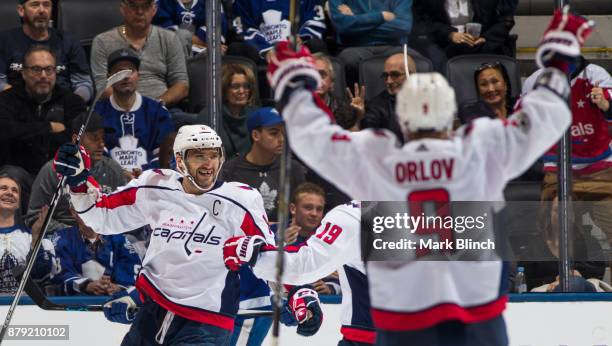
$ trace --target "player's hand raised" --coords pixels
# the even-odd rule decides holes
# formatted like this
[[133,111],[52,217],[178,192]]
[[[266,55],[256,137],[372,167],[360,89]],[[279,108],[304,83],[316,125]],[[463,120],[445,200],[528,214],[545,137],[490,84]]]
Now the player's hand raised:
[[314,60],[310,52],[306,46],[301,46],[297,51],[292,47],[288,41],[282,41],[277,44],[268,61],[268,71],[267,76],[271,86],[275,91],[274,95],[275,101],[284,104],[291,91],[300,88],[304,88],[312,91],[316,90],[321,83],[321,79],[320,75],[314,66]]
[[556,10],[550,23],[539,45],[536,55],[536,63],[540,68],[547,67],[554,67],[559,69],[569,75],[576,67],[577,61],[581,54],[581,49],[589,35],[591,34],[594,23],[581,16],[570,12],[569,6],[565,6],[562,11]]
[[89,155],[83,147],[72,143],[64,143],[57,151],[54,159],[53,166],[56,173],[66,177],[66,183],[72,187],[75,187],[81,185],[86,182],[88,177],[90,174],[89,170],[91,166],[91,161]]

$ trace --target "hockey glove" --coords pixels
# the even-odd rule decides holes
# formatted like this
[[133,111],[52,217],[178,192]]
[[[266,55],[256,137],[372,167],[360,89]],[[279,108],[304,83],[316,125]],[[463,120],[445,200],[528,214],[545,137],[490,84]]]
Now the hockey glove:
[[317,292],[310,288],[310,286],[295,286],[289,293],[288,308],[298,322],[297,333],[303,336],[312,336],[318,331],[323,321],[323,314],[320,305]]
[[131,324],[135,317],[138,307],[142,305],[142,301],[138,292],[134,286],[126,290],[122,290],[113,294],[110,300],[105,303],[103,307],[104,315],[108,321],[126,324]]
[[91,161],[89,155],[83,147],[72,143],[65,143],[57,150],[54,160],[53,167],[56,173],[66,177],[66,183],[72,187],[76,187],[86,182],[90,174]]
[[547,67],[555,67],[569,75],[575,68],[581,53],[581,48],[592,31],[593,22],[589,21],[585,18],[576,14],[570,13],[569,6],[565,6],[562,11],[556,10],[550,23],[539,45],[536,55],[536,63],[540,68]]
[[321,83],[321,79],[320,75],[314,66],[314,60],[310,52],[307,47],[303,46],[296,52],[291,46],[288,41],[281,41],[276,46],[269,62],[267,76],[270,84],[275,91],[274,95],[275,101],[283,105],[287,102],[288,98],[292,91],[298,88],[304,88],[312,91],[316,90]]
[[238,271],[241,265],[246,264],[253,266],[255,265],[261,247],[266,244],[265,239],[260,236],[256,235],[254,236],[244,236],[232,237],[225,241],[223,249],[223,254],[225,266],[232,271]]

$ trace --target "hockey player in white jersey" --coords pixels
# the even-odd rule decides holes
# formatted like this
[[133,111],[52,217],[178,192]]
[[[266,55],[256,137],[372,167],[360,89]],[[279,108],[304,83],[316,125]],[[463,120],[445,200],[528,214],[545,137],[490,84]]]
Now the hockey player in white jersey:
[[[361,210],[359,202],[353,201],[336,207],[326,214],[315,234],[302,245],[294,246],[285,246],[283,283],[293,285],[304,285],[326,276],[337,270],[339,274],[342,293],[341,333],[344,337],[337,346],[357,346],[374,344],[375,338],[375,333],[370,314],[370,305],[365,267],[361,257],[360,234]],[[241,264],[248,263],[253,265],[253,271],[257,276],[271,281],[276,280],[276,259],[277,253],[274,247],[266,246],[258,253],[252,252],[242,255],[237,251],[224,250],[224,259],[226,263]],[[244,236],[227,240],[228,248],[235,249],[231,244]]]
[[[330,113],[321,108],[322,103],[313,93],[320,81],[309,52],[303,48],[296,53],[286,42],[278,45],[269,65],[269,79],[275,90],[275,98],[281,103],[291,147],[306,164],[316,170],[320,175],[357,200],[384,201],[442,200],[453,201],[502,201],[505,183],[519,175],[560,138],[570,123],[570,112],[567,106],[568,90],[567,75],[580,52],[580,48],[591,29],[582,17],[557,12],[538,52],[547,68],[535,84],[534,90],[523,98],[521,108],[506,121],[480,118],[450,134],[456,108],[454,91],[438,73],[410,75],[398,96],[397,113],[407,143],[400,148],[389,131],[371,130],[351,133],[333,124]],[[377,345],[504,345],[508,342],[502,314],[508,299],[503,291],[505,281],[502,261],[462,262],[444,261],[431,262],[420,261],[409,263],[368,262],[367,267],[373,321],[377,329]]]
[[[259,235],[272,245],[275,240],[268,226],[261,194],[245,184],[218,181],[217,176],[224,159],[221,140],[215,131],[205,125],[191,125],[180,128],[175,140],[174,149],[178,172],[170,170],[148,170],[117,193],[106,195],[101,194],[94,179],[89,175],[87,154],[75,145],[68,143],[61,146],[55,158],[56,171],[67,177],[72,204],[86,224],[102,235],[126,232],[147,225],[153,230],[141,271],[136,282],[137,291],[127,292],[106,304],[105,313],[110,320],[133,324],[121,345],[228,345],[238,307],[239,293],[239,278],[237,273],[227,270],[222,259],[222,247],[225,240],[237,235]],[[142,298],[142,306],[134,316],[132,312]]]

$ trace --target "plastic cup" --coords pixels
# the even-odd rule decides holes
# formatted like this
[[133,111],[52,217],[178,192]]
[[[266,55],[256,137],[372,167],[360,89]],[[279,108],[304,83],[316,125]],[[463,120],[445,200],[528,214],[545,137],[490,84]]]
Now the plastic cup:
[[475,38],[476,38],[480,37],[482,25],[479,23],[467,23],[466,26],[466,32]]

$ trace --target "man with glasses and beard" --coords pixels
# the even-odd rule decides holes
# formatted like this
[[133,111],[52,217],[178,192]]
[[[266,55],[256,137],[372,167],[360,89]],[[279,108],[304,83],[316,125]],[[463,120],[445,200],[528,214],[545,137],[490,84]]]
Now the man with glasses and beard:
[[56,58],[48,47],[36,45],[30,48],[24,56],[24,62],[21,74],[24,82],[0,93],[0,162],[21,167],[31,175],[35,176],[43,165],[52,158],[58,147],[63,143],[71,140],[70,125],[77,115],[85,111],[85,104],[80,97],[68,90],[56,85]]
[[57,84],[63,88],[71,90],[86,102],[91,100],[94,92],[93,87],[93,82],[89,74],[89,67],[85,52],[78,40],[68,34],[50,27],[50,22],[52,15],[52,0],[20,0],[16,10],[23,23],[21,27],[10,29],[0,33],[0,90],[4,90],[23,82],[21,71],[24,61],[24,54],[32,44],[47,45],[56,56],[57,74]]
[[[384,67],[384,71],[381,76],[384,81],[386,89],[371,100],[366,102],[365,114],[360,124],[361,129],[368,128],[374,128],[387,129],[393,132],[396,136],[399,142],[403,143],[404,139],[400,128],[395,110],[395,101],[396,95],[405,81],[406,81],[407,75],[405,70],[403,54],[398,53],[390,56],[385,60]],[[409,73],[412,74],[416,72],[416,66],[412,58],[408,56]]]

